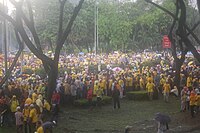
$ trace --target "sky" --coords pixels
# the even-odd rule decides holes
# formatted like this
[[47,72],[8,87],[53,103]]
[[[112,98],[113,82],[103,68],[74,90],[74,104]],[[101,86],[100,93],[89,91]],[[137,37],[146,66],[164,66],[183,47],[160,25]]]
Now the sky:
[[[12,9],[13,11],[13,5],[8,1],[10,0],[4,0],[6,2],[7,2],[8,10],[9,8],[9,12],[10,14]],[[196,5],[196,0],[189,0],[191,4],[195,7]],[[78,3],[79,0],[68,0],[74,3]],[[118,0],[121,1],[137,1],[135,0]],[[3,2],[3,0],[1,0],[0,1],[0,3],[4,3]],[[157,0],[153,0],[155,1]]]

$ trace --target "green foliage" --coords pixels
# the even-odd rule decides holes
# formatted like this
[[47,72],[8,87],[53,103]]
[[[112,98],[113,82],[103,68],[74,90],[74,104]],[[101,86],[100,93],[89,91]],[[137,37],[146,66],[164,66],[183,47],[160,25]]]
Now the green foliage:
[[147,91],[129,91],[131,92],[127,92],[126,95],[129,100],[133,100],[140,101],[148,100],[149,99],[148,96]]
[[[141,67],[144,67],[142,66],[146,67],[146,66],[150,67],[154,67],[159,64],[161,63],[161,59],[156,59],[158,60],[149,60],[142,63],[141,62]],[[169,65],[170,63],[170,62],[166,60],[162,60],[164,64]]]
[[36,68],[35,70],[35,74],[40,76],[41,78],[45,78],[46,77],[46,73],[44,68]]
[[[157,48],[156,45],[161,46],[161,42],[163,35],[168,34],[170,28],[173,20],[168,14],[164,12],[152,5],[144,1],[137,0],[136,2],[126,2],[122,3],[115,1],[110,2],[106,1],[99,1],[98,8],[98,25],[99,51],[104,52],[110,52],[116,50],[128,51],[135,50],[141,50],[149,48]],[[94,48],[94,42],[95,4],[95,0],[85,0],[82,8],[74,24],[71,32],[65,44],[66,47],[63,48],[64,52],[70,53],[74,53],[79,52],[84,50],[90,53]],[[36,0],[32,0],[33,4],[34,13],[36,22],[35,23],[38,33],[43,44],[48,45],[53,48],[55,43],[56,37],[56,33],[58,29],[59,7],[58,1],[52,0],[41,0],[43,1]],[[191,6],[187,4],[187,22],[191,28],[199,19],[198,11]],[[68,0],[65,9],[63,24],[66,26],[73,10],[74,5]],[[173,13],[175,12],[175,7],[174,0],[164,0],[158,3]],[[198,35],[200,27],[193,31]]]
[[31,75],[35,72],[33,70],[29,68],[25,68],[23,71],[23,74],[25,74]]
[[[87,99],[83,99],[75,100],[74,104],[75,106],[84,107],[90,106],[92,104],[94,106],[95,106],[97,101],[96,98],[97,97],[93,97],[92,103],[89,103]],[[101,103],[103,105],[111,104],[112,102],[112,97],[107,96],[103,96]]]

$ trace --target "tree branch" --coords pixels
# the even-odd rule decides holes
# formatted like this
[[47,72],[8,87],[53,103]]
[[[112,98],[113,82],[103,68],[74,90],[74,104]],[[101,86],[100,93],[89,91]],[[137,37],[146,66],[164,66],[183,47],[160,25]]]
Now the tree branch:
[[15,27],[20,34],[23,40],[26,44],[27,46],[35,56],[48,64],[51,63],[49,64],[53,64],[53,60],[45,55],[34,46],[32,42],[29,38],[23,26],[22,17],[21,19],[22,15],[21,17],[21,13],[17,8],[16,13],[16,17],[18,25],[18,27]]
[[197,1],[197,5],[199,13],[200,15],[200,1],[199,0],[195,0]]
[[78,5],[74,8],[73,15],[72,15],[68,24],[65,30],[59,43],[60,44],[57,44],[55,52],[54,61],[56,60],[58,61],[60,53],[61,50],[64,44],[64,43],[68,36],[71,31],[71,29],[76,18],[81,8],[84,1],[85,0],[80,0]]
[[0,9],[0,15],[8,21],[15,27],[17,27],[16,22],[14,19],[2,11]]
[[33,14],[31,4],[29,0],[25,0],[27,1],[27,4],[29,11],[30,20],[27,18],[22,9],[22,8],[21,4],[19,7],[19,3],[15,2],[13,2],[13,4],[18,11],[21,16],[21,17],[24,21],[26,25],[30,31],[34,39],[34,41],[38,50],[40,50],[42,53],[42,50],[39,38],[36,32],[34,25]]
[[[173,19],[178,20],[178,18],[171,12],[165,8],[160,6],[160,5],[157,4],[149,0],[144,0],[147,2],[152,4],[163,11],[169,14]],[[184,24],[184,25],[186,29],[192,36],[199,45],[200,45],[200,41],[198,37],[194,34],[186,24]]]
[[85,0],[80,0],[78,6],[76,7],[75,8],[73,12],[73,14],[64,32],[63,36],[61,40],[61,44],[63,45],[69,34],[71,30],[73,23],[75,20],[81,8],[84,1]]
[[29,12],[30,22],[33,27],[34,27],[34,23],[33,14],[32,6],[31,5],[30,0],[26,0],[27,5]]
[[190,31],[190,32],[187,33],[187,35],[188,37],[191,33],[192,32],[199,26],[200,22],[200,20],[195,24],[194,25]]
[[14,60],[11,65],[7,72],[3,78],[0,83],[0,86],[3,86],[8,79],[10,77],[13,70],[16,65],[17,62],[24,48],[24,46],[21,40],[20,39],[18,32],[17,32],[15,28],[15,33],[17,40],[17,41],[19,45],[19,49],[15,56]]
[[57,37],[57,43],[56,41],[57,45],[59,45],[59,41],[60,42],[63,35],[63,17],[64,9],[66,1],[67,0],[61,1],[63,0],[60,0],[60,10],[59,21],[59,25]]
[[151,1],[153,0],[144,0],[147,2],[153,5],[158,8],[167,13],[171,16],[177,20],[177,17],[171,12],[165,8],[153,2]]
[[[176,19],[174,18],[172,25],[170,29],[170,31],[168,35],[169,38],[171,42],[172,46],[172,53],[174,60],[177,60],[178,58],[176,52],[176,48],[175,41],[172,34],[174,28],[176,23]],[[175,12],[176,15],[174,16],[178,17],[179,12],[178,3],[177,5],[177,0],[176,1],[176,14]]]

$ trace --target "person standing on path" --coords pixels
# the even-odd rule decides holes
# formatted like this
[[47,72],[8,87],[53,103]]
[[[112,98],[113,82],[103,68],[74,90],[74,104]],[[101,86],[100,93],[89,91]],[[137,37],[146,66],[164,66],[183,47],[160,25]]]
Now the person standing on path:
[[120,95],[120,92],[117,88],[115,84],[112,96],[113,98],[114,105],[114,109],[116,109],[116,105],[117,105],[119,110],[120,107],[120,99],[119,101],[120,97],[119,99]]
[[153,94],[155,86],[154,83],[153,84],[151,80],[150,79],[146,86],[148,94],[150,100],[153,100]]

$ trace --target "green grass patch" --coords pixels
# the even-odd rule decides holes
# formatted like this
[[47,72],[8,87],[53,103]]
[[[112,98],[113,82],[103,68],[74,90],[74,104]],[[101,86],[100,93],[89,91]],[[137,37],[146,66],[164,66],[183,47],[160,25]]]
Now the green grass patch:
[[132,100],[140,101],[144,101],[149,99],[148,96],[148,95],[147,91],[129,91],[131,92],[127,92],[126,95],[127,99]]
[[[96,97],[93,97],[92,103],[89,103],[87,99],[83,99],[75,100],[74,105],[75,103],[75,106],[83,107],[87,107],[91,105],[89,104],[96,105],[97,99]],[[102,99],[101,104],[104,105],[111,104],[112,102],[112,97],[107,96],[103,96]]]

